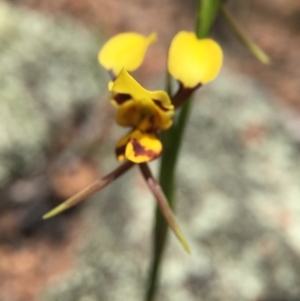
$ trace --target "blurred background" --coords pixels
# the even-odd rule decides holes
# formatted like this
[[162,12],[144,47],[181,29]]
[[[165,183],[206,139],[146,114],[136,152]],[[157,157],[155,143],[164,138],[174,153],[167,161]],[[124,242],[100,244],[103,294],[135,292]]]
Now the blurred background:
[[[0,5],[0,301],[55,301],[142,300],[150,261],[154,201],[136,168],[84,203],[50,220],[41,221],[43,214],[93,181],[118,166],[114,153],[115,143],[124,131],[114,124],[114,111],[108,101],[107,83],[110,78],[97,62],[98,51],[109,37],[122,31],[136,31],[145,35],[156,30],[160,40],[148,50],[144,65],[134,74],[139,81],[151,89],[163,88],[168,45],[178,30],[194,30],[196,1],[146,0],[55,0],[1,0]],[[172,233],[169,237],[157,300],[300,301],[300,55],[300,2],[296,0],[228,0],[228,7],[244,29],[271,57],[272,65],[261,65],[237,40],[222,17],[218,19],[212,35],[224,48],[225,62],[219,78],[196,93],[194,107],[183,145],[177,175],[177,203],[176,214],[192,250],[192,256],[186,255]],[[150,165],[156,171],[157,161]]]

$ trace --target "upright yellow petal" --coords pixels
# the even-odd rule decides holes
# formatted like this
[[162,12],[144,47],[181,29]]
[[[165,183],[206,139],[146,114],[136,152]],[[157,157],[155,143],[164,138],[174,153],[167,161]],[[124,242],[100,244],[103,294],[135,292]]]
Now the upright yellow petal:
[[168,70],[173,77],[182,83],[185,88],[193,88],[199,84],[205,84],[213,80],[218,74],[222,65],[223,57],[223,53],[221,47],[213,40],[208,38],[206,39],[198,39],[195,34],[191,32],[181,31],[172,40],[169,51],[168,64]]
[[150,45],[155,42],[157,38],[155,33],[151,33],[148,37],[132,32],[128,32],[126,33],[118,34],[105,43],[98,55],[98,59],[100,64],[106,69],[113,72],[116,76],[124,66],[125,70],[131,71],[136,70],[142,63],[147,50]]

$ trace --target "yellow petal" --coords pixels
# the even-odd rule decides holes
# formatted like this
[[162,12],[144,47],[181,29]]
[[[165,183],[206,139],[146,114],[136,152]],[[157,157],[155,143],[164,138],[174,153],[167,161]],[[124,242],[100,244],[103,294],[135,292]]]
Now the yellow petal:
[[131,132],[120,139],[117,145],[116,150],[118,160],[122,161],[126,159],[132,162],[137,163],[149,162],[157,158],[161,154],[162,150],[162,144],[156,135],[151,133],[144,133],[141,131],[136,129]]
[[181,31],[172,40],[169,51],[168,64],[168,70],[173,77],[178,80],[187,88],[193,88],[199,84],[205,84],[213,80],[218,74],[222,65],[223,57],[223,53],[221,47],[216,42],[211,39],[198,39],[195,34],[191,32]]
[[98,59],[100,64],[106,69],[113,72],[116,76],[124,66],[125,70],[131,71],[136,70],[142,63],[145,56],[147,50],[150,45],[155,42],[157,38],[155,33],[151,33],[148,37],[132,32],[128,32],[126,33],[118,34],[105,43],[98,55]]

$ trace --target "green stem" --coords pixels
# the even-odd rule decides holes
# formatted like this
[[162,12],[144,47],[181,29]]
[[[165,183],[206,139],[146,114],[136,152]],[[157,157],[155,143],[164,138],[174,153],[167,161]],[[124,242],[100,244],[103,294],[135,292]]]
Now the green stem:
[[[164,145],[164,149],[161,161],[159,180],[161,186],[169,202],[171,208],[174,208],[174,189],[176,166],[178,161],[178,157],[184,133],[191,110],[191,97],[183,106],[179,113],[177,121],[171,129],[167,132],[163,132],[161,136]],[[168,226],[158,207],[157,206],[154,231],[153,256],[149,274],[148,287],[145,300],[148,301],[152,301],[156,292],[160,267],[166,242]],[[206,37],[209,33],[220,8],[221,0],[199,0],[199,8],[197,18],[196,33],[199,39]]]
[[197,37],[200,38],[204,38],[208,36],[211,30],[213,24],[219,12],[221,4],[222,4],[222,0],[199,0],[199,7],[197,16],[196,33]]

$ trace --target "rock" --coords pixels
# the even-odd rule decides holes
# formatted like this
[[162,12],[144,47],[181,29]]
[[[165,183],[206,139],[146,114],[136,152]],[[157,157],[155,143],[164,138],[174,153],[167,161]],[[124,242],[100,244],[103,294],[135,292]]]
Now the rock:
[[[178,220],[191,246],[192,256],[186,255],[172,233],[165,254],[157,300],[215,300],[232,301],[296,299],[300,292],[300,241],[299,236],[300,230],[299,143],[286,128],[284,116],[274,97],[255,80],[224,70],[215,82],[200,90],[195,99],[190,122],[184,140],[177,175],[177,211]],[[154,201],[137,171],[131,171],[122,178],[94,196],[94,201],[90,201],[85,214],[86,226],[83,230],[82,244],[76,251],[79,260],[72,271],[63,278],[53,280],[46,291],[41,294],[39,300],[47,301],[62,300],[66,301],[127,300],[143,300],[148,265],[151,252],[151,227]],[[116,165],[107,160],[107,169],[112,169]]]
[[97,53],[102,43],[99,36],[79,25],[75,21],[68,19],[47,17],[30,11],[17,9],[2,2],[0,6],[0,127],[0,184],[3,184],[16,174],[23,174],[33,169],[37,162],[41,162],[50,143],[52,135],[60,131],[72,114],[82,106],[95,104],[104,88],[106,89],[107,77],[97,62]]

